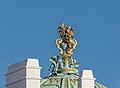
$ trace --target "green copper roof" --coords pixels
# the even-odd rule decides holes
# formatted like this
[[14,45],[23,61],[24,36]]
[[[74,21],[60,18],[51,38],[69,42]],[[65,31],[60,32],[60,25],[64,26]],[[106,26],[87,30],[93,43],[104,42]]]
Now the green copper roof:
[[40,84],[41,88],[78,88],[78,76],[72,74],[70,75],[67,74],[63,75],[59,75],[55,76],[51,77],[53,76],[45,78],[41,80],[41,86]]
[[[70,75],[66,74],[67,75],[63,75],[53,76],[52,78],[52,76],[44,78],[45,79],[41,79],[40,86],[42,88],[78,88],[78,76],[73,74]],[[93,88],[107,88],[101,84],[97,82],[95,82],[95,87]]]
[[105,86],[97,82],[95,82],[95,88],[107,88]]

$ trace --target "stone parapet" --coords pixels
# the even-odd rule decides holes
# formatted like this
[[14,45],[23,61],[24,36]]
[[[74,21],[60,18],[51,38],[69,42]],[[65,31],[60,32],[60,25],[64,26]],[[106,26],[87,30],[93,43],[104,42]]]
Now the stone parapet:
[[80,71],[80,74],[78,82],[78,87],[81,88],[94,88],[95,84],[95,82],[96,78],[94,78],[92,70],[84,70]]
[[41,66],[40,68],[38,59],[33,59],[29,58],[25,60],[9,66],[7,71],[6,78],[6,88],[40,88],[40,78],[41,80],[40,76],[40,72]]

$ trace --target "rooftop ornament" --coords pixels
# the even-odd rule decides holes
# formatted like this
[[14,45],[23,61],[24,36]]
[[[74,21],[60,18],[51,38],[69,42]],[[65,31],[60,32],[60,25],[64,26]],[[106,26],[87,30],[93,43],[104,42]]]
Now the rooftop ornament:
[[60,54],[62,58],[60,59],[59,60],[58,56],[53,56],[50,60],[52,63],[50,67],[50,69],[52,68],[50,75],[53,74],[53,75],[56,74],[56,75],[60,73],[60,74],[63,73],[61,74],[66,73],[74,73],[78,74],[78,72],[77,67],[79,66],[79,62],[78,62],[72,58],[73,51],[75,48],[77,44],[77,42],[74,38],[73,40],[74,34],[74,28],[66,25],[63,23],[62,24],[62,25],[58,27],[58,32],[60,37],[56,39],[56,45],[59,50],[60,50]]

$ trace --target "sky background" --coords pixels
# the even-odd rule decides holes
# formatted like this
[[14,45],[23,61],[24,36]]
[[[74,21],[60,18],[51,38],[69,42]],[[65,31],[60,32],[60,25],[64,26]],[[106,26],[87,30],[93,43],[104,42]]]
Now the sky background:
[[74,52],[73,58],[80,62],[79,70],[88,69],[93,69],[94,75],[97,79],[97,81],[103,84],[109,88],[120,88],[120,1],[118,0],[0,0],[0,88],[4,88],[5,82],[5,75],[7,70],[7,66],[14,63],[21,61],[29,57],[33,57],[38,58],[39,56],[40,64],[42,67],[42,77],[46,77],[49,73],[48,69],[51,63],[49,61],[50,57],[55,55],[59,55],[59,50],[56,48],[55,41],[59,36],[56,27],[61,25],[62,22],[75,28],[75,34],[74,38],[79,42]]

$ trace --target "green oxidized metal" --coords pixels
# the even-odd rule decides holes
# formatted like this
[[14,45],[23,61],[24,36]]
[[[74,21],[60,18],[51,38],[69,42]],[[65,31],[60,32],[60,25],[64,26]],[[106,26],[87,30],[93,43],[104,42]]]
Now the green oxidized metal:
[[60,75],[47,77],[41,80],[41,88],[78,88],[78,76],[72,74],[68,75],[69,74],[62,74],[64,75]]

